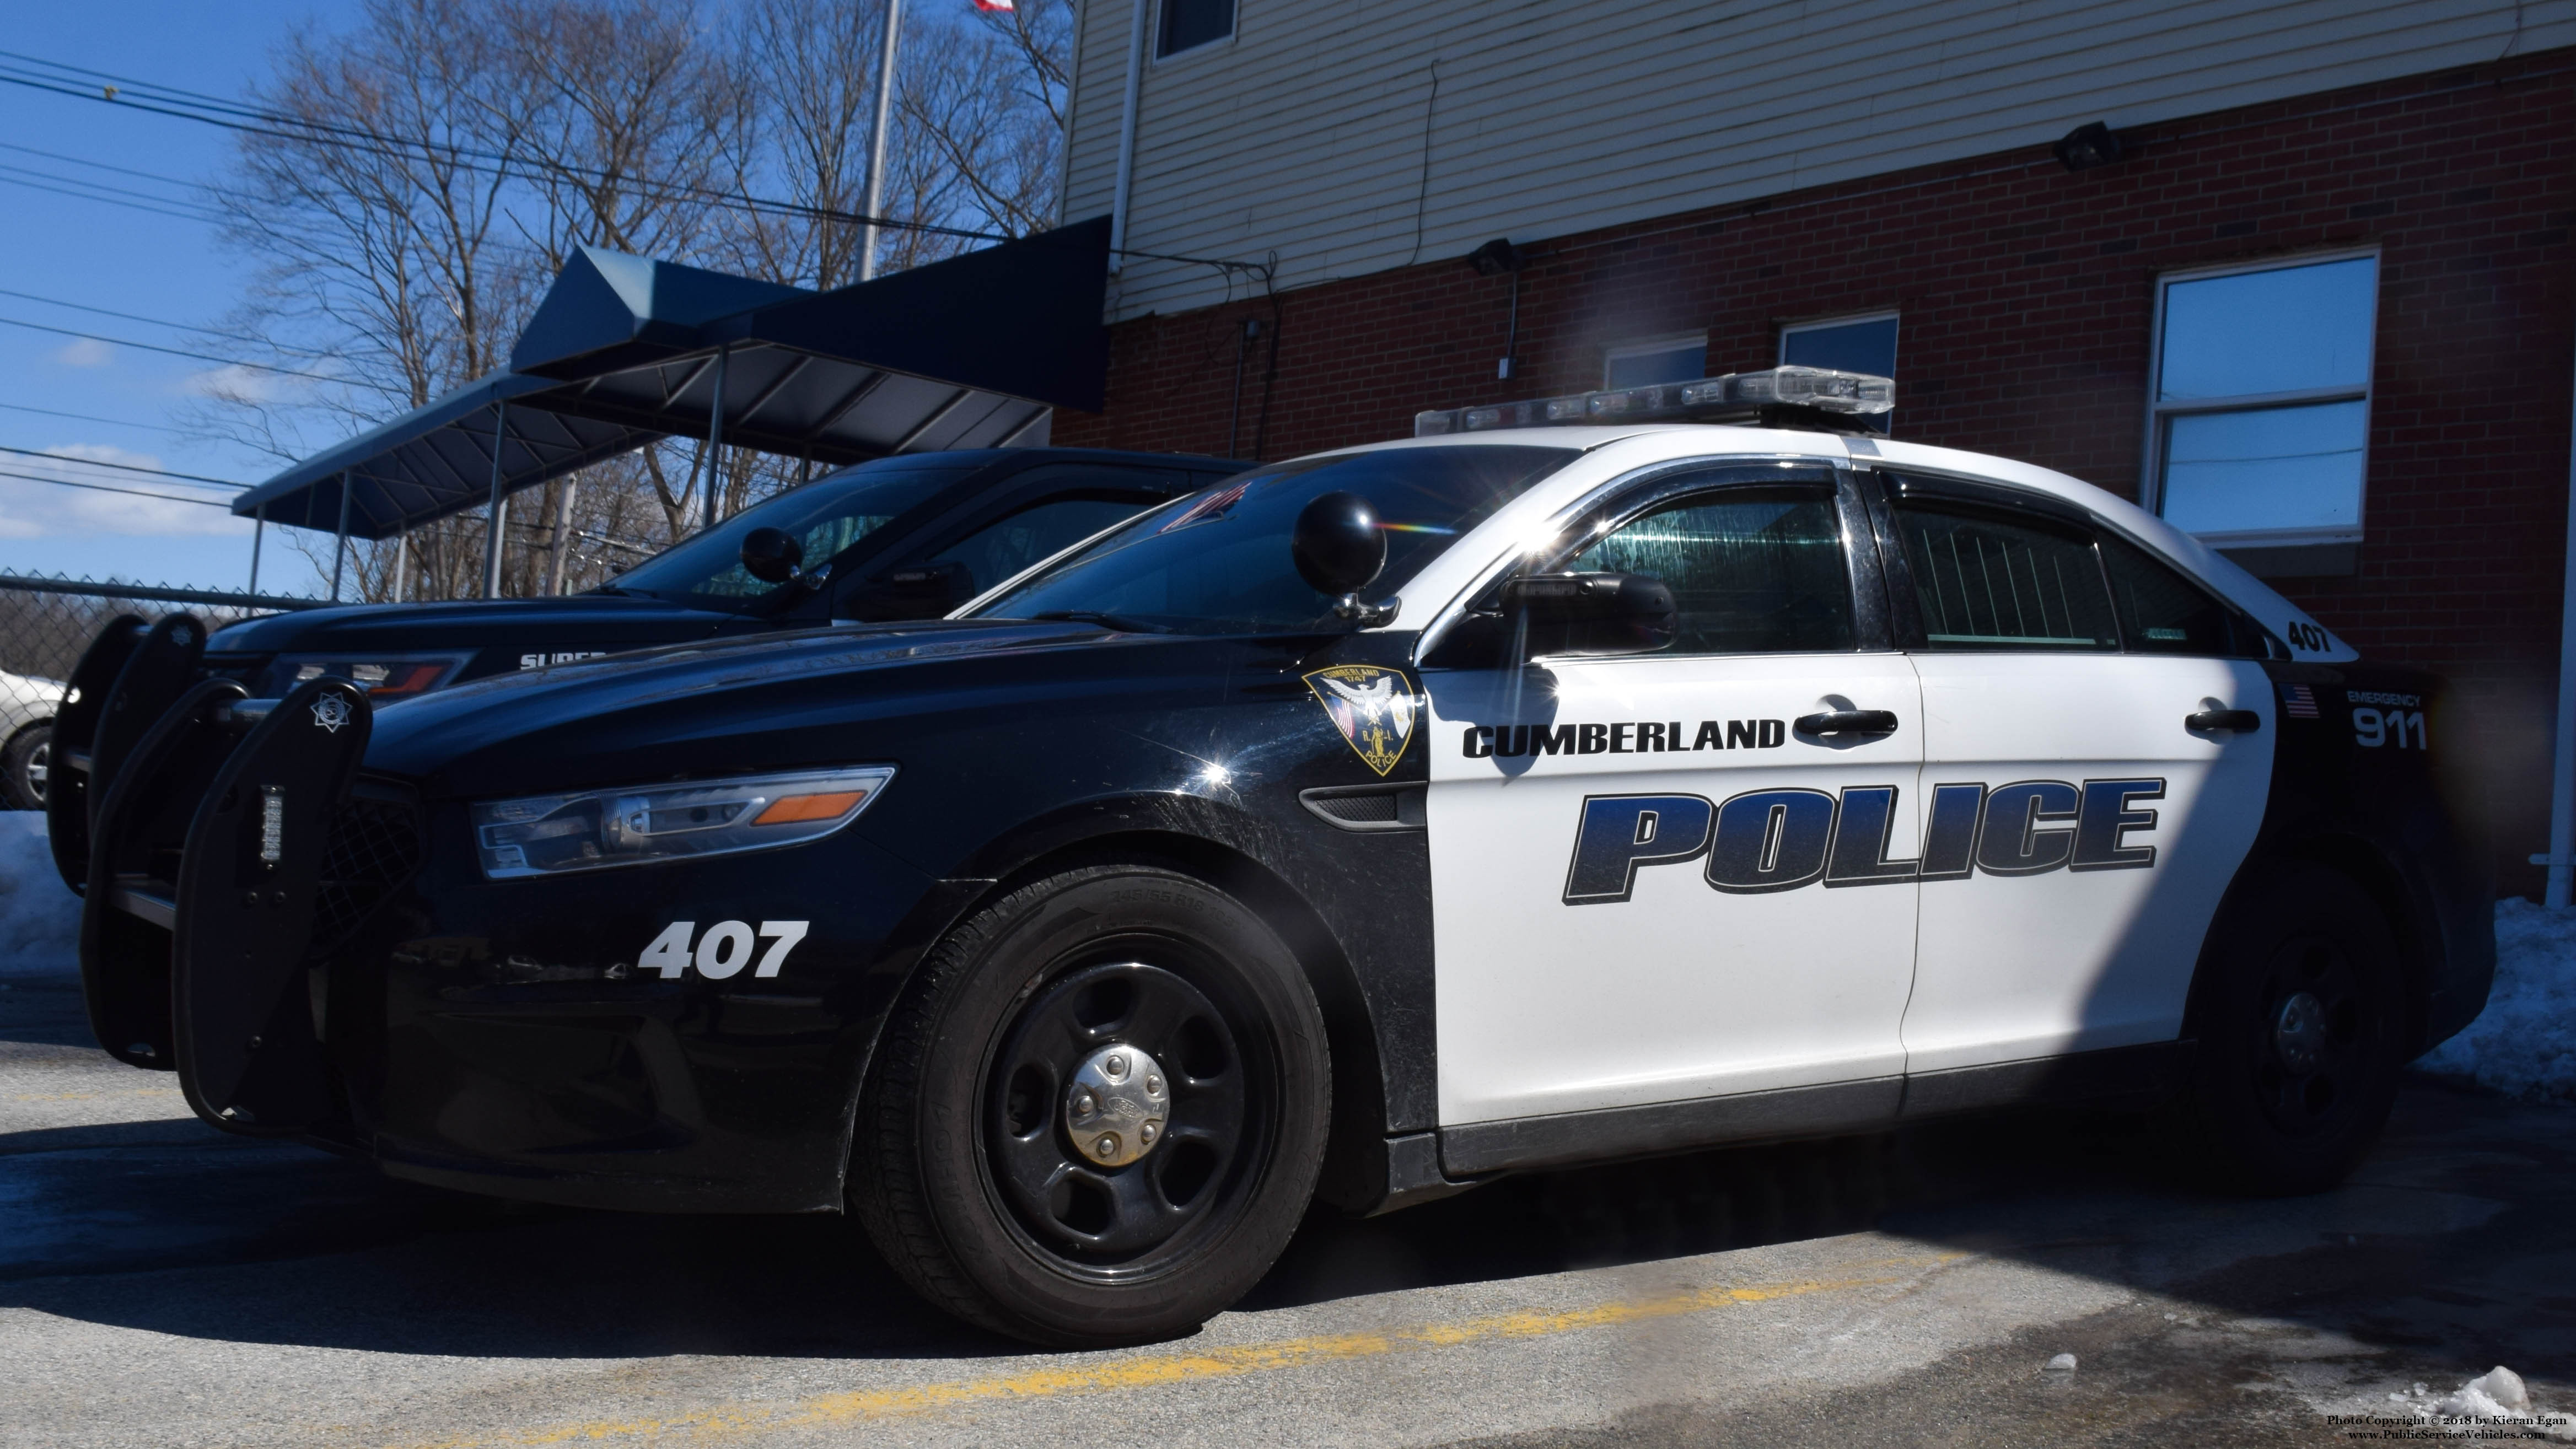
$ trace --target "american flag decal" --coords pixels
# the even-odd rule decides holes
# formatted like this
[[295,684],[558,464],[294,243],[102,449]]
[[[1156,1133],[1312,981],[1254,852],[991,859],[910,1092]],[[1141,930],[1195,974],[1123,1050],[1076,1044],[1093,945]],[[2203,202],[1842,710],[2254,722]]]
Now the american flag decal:
[[2286,715],[2295,718],[2317,719],[2321,717],[2311,687],[2304,685],[2283,685],[2282,689]]

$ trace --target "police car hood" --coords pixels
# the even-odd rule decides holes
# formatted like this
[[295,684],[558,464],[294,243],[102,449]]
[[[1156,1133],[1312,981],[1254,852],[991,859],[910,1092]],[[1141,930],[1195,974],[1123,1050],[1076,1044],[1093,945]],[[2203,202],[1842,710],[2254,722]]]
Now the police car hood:
[[590,647],[624,638],[659,641],[715,628],[734,616],[680,606],[655,597],[584,594],[553,598],[454,601],[429,603],[355,605],[286,612],[230,625],[209,635],[208,650],[215,653],[388,652],[471,649],[506,643],[539,649],[568,640]]
[[[963,708],[1042,710],[1065,691],[1067,677],[1098,678],[1104,687],[1125,672],[1099,652],[1154,653],[1153,645],[1184,642],[1066,622],[971,620],[821,628],[720,642],[675,645],[504,675],[451,688],[378,713],[366,760],[368,773],[412,779],[439,795],[575,788],[648,779],[851,762],[868,749],[869,721]],[[1069,655],[1039,677],[1017,686],[1031,655]],[[1000,698],[1016,689],[1025,701]]]

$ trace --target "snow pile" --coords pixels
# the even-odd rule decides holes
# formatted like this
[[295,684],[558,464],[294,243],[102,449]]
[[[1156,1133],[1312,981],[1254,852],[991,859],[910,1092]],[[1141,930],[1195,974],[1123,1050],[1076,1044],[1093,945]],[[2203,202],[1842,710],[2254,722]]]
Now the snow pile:
[[2576,1103],[2576,910],[2552,911],[2519,897],[2500,900],[2495,909],[2498,961],[2493,989],[2483,1014],[2465,1030],[2420,1060],[2421,1068],[2529,1099]]
[[0,975],[77,970],[80,901],[62,883],[50,855],[42,811],[0,811]]
[[2526,1430],[2526,1437],[2576,1444],[2576,1417],[2535,1410],[2524,1381],[2508,1367],[2498,1366],[2434,1401],[2424,1385],[2418,1382],[2410,1392],[2390,1393],[2389,1399],[2406,1404],[2419,1419],[2457,1429],[2490,1428]]

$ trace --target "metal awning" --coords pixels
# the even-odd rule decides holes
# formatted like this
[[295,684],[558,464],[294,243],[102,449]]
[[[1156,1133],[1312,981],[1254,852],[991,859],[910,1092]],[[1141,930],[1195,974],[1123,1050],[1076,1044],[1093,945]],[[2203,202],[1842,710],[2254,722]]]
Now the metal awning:
[[513,350],[511,367],[304,461],[236,499],[234,513],[328,531],[339,526],[346,477],[350,535],[379,539],[491,500],[497,482],[502,497],[663,438],[686,434],[834,466],[912,451],[1006,446],[1031,441],[1056,405],[1097,411],[1105,394],[1107,222],[1104,218],[822,294],[586,248],[562,270]]

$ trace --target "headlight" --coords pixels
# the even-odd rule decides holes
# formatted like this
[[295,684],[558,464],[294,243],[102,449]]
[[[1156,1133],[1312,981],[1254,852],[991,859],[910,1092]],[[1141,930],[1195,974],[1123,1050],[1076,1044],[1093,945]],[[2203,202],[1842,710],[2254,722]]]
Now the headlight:
[[325,675],[347,679],[367,691],[373,703],[382,704],[425,693],[450,681],[471,656],[461,653],[407,653],[355,655],[286,655],[276,660],[271,677],[275,684],[271,692],[282,697],[300,684]]
[[895,773],[893,767],[874,766],[560,794],[481,803],[470,808],[481,867],[488,879],[503,879],[604,868],[648,861],[743,852],[808,842],[840,830],[865,809]]

